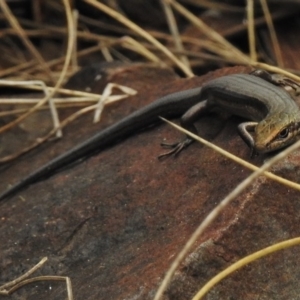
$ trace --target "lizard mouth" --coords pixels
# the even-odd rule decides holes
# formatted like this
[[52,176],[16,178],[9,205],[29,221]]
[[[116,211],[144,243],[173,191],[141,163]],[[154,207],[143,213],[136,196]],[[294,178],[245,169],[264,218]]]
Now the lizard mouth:
[[255,148],[256,151],[260,153],[267,153],[279,150],[287,147],[296,142],[296,137],[287,141],[288,140],[277,140],[277,139],[264,143],[256,143],[254,148]]
[[268,148],[266,144],[256,144],[254,148],[256,152],[261,153],[266,153],[271,152],[277,150],[275,149],[270,149],[269,146]]

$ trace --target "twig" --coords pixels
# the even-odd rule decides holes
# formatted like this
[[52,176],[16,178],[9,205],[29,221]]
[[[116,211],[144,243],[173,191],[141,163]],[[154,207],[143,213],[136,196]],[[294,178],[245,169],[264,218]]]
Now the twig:
[[203,296],[209,292],[209,290],[223,279],[232,273],[248,264],[257,260],[263,257],[278,251],[295,246],[300,244],[300,237],[291,239],[272,245],[261,250],[251,254],[239,260],[218,274],[206,283],[196,295],[191,300],[200,300]]
[[[195,139],[197,141],[212,149],[220,154],[245,167],[253,171],[256,171],[260,168],[240,158],[225,150],[206,140],[197,135],[196,134]],[[263,175],[270,179],[282,184],[293,189],[300,191],[300,184],[297,183],[276,175],[270,172],[265,171]],[[181,130],[181,127],[175,127],[175,128],[184,133],[185,132]],[[172,124],[173,127],[176,124]]]
[[[13,86],[17,87],[32,86],[40,86],[43,91],[45,96],[49,98],[48,101],[53,122],[54,126],[54,128],[58,128],[59,126],[59,120],[57,110],[54,103],[53,99],[48,97],[49,92],[44,82],[39,80],[33,81],[16,81],[4,80],[0,80],[0,86]],[[56,132],[57,137],[61,137],[62,135],[61,129]]]
[[74,300],[73,295],[71,281],[69,277],[61,276],[40,276],[28,279],[28,277],[32,274],[38,269],[42,267],[48,259],[49,258],[45,257],[36,265],[24,274],[16,279],[5,284],[0,287],[0,295],[7,296],[11,294],[21,287],[34,282],[41,281],[66,281],[68,300]]
[[255,38],[254,16],[254,1],[252,0],[247,0],[247,12],[248,30],[248,39],[250,51],[250,57],[253,62],[257,61],[256,45]]
[[[11,122],[0,128],[0,134],[16,125],[26,118],[34,112],[40,107],[44,105],[55,93],[57,90],[61,85],[65,77],[68,67],[70,63],[72,51],[74,43],[74,39],[73,24],[72,14],[70,9],[69,2],[68,0],[63,0],[66,9],[66,13],[68,22],[68,28],[69,32],[68,39],[68,46],[66,58],[63,68],[60,74],[60,76],[55,86],[51,92],[43,99],[37,104],[15,120]],[[3,0],[0,0],[1,1],[3,2]]]
[[233,12],[240,13],[244,13],[244,8],[240,6],[237,6],[224,3],[220,2],[217,2],[209,0],[200,0],[202,1],[196,0],[180,0],[183,2],[194,5],[195,6],[213,9],[217,10]]
[[[80,116],[92,110],[96,110],[100,108],[98,102],[97,104],[86,107],[76,112],[61,122],[59,126],[55,128],[52,129],[49,133],[35,141],[34,143],[29,146],[24,148],[20,151],[11,155],[6,156],[0,159],[0,163],[6,163],[15,159],[37,147],[48,140],[49,139],[59,130],[60,130],[66,126]],[[133,95],[137,92],[131,88],[125,87],[123,85],[122,89],[128,94],[126,95],[119,95],[109,96],[109,98],[106,97],[105,101],[105,104],[108,104],[123,99],[129,95]],[[98,99],[101,99],[101,95],[98,95]],[[101,109],[100,111],[99,115],[100,113],[101,115]]]
[[[176,21],[171,7],[169,2],[166,0],[160,0],[164,9],[164,10],[169,28],[170,31],[173,38],[176,50],[180,51],[184,51],[184,48],[182,43],[181,38]],[[191,70],[188,58],[184,55],[179,56],[182,62]]]
[[108,83],[110,84],[107,84],[103,91],[102,95],[99,99],[98,104],[97,102],[97,107],[95,110],[94,119],[94,123],[96,123],[100,121],[101,115],[104,107],[107,102],[108,104],[109,97],[111,96],[112,92],[113,89],[116,88],[120,90],[125,94],[121,96],[121,99],[129,96],[130,95],[134,95],[138,92],[128,87],[113,83]]
[[86,107],[76,112],[64,120],[60,123],[60,127],[52,129],[52,130],[43,137],[42,137],[37,140],[32,144],[29,146],[24,148],[20,151],[11,155],[6,156],[0,159],[0,163],[6,163],[11,161],[30,151],[39,146],[45,142],[53,136],[56,132],[58,130],[63,128],[71,122],[80,116],[88,112],[97,108],[97,105],[92,105],[88,107]]
[[265,0],[260,0],[261,5],[263,10],[267,25],[269,30],[272,43],[276,59],[276,61],[279,67],[283,68],[284,66],[283,58],[282,55],[277,37],[273,22],[271,16],[268,6],[267,1]]
[[143,29],[119,13],[113,10],[107,6],[100,2],[98,2],[94,0],[83,0],[87,3],[99,9],[114,18],[118,21],[124,24],[124,25],[137,32],[151,43],[152,43],[159,49],[170,59],[189,77],[193,77],[193,75],[187,67],[180,61],[164,46],[157,40],[147,32]]
[[211,40],[215,41],[219,47],[222,46],[223,50],[227,50],[228,55],[233,56],[231,55],[236,55],[239,60],[240,58],[241,64],[242,62],[246,63],[249,63],[250,59],[249,57],[244,54],[230,43],[218,33],[214,30],[208,26],[200,19],[190,12],[176,1],[172,0],[168,0],[173,7],[193,24],[197,27]]
[[51,71],[46,64],[43,58],[28,38],[27,39],[26,33],[20,25],[18,21],[12,13],[8,5],[7,5],[5,0],[0,0],[0,6],[7,19],[13,28],[18,32],[20,37],[25,45],[26,45],[28,49],[32,54],[39,62],[43,67],[45,70],[51,81],[53,81],[53,77],[52,76]]
[[131,37],[127,36],[123,36],[120,41],[122,46],[125,48],[129,49],[138,53],[146,58],[150,61],[156,63],[160,63],[162,62],[160,58],[150,51],[141,43]]
[[[230,193],[211,211],[191,236],[183,248],[176,257],[166,274],[156,293],[154,300],[159,300],[162,296],[168,285],[175,271],[183,260],[195,242],[203,232],[229,203],[258,177],[263,174],[263,172],[298,148],[300,147],[300,140],[266,162],[266,163],[244,180]],[[197,135],[195,135],[185,130],[181,130],[185,133],[193,138],[197,139]],[[168,123],[176,128],[180,128],[178,126],[166,120],[164,120]]]
[[33,267],[23,275],[14,280],[7,283],[1,286],[0,287],[0,291],[2,291],[15,285],[27,278],[32,274],[38,269],[42,267],[48,259],[47,257],[44,257],[38,264]]
[[78,12],[77,10],[73,10],[72,16],[73,18],[73,25],[74,39],[75,41],[73,46],[72,57],[72,68],[76,70],[77,68],[78,70],[77,51],[77,36],[78,18]]

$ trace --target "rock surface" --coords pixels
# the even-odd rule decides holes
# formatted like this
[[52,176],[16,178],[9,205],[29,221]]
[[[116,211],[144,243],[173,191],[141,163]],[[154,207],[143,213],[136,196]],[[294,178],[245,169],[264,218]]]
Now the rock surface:
[[[37,274],[70,276],[75,299],[151,299],[170,264],[192,233],[210,211],[239,183],[247,176],[250,172],[200,144],[194,144],[175,159],[170,158],[161,161],[156,158],[162,151],[159,144],[162,140],[175,141],[182,135],[167,125],[161,125],[135,135],[93,157],[23,191],[19,195],[1,203],[0,254],[1,282],[4,283],[21,275],[46,255],[50,259]],[[299,235],[300,208],[299,193],[264,178],[260,178],[228,207],[199,239],[194,249],[178,271],[165,295],[165,299],[190,299],[193,294],[214,275],[242,257],[274,243]],[[224,69],[199,78],[180,79],[170,71],[135,65],[116,68],[106,76],[106,80],[128,86],[139,91],[138,95],[107,107],[100,125],[91,125],[91,115],[80,118],[67,128],[63,140],[51,142],[29,154],[2,170],[0,188],[4,189],[54,157],[131,112],[160,97],[169,93],[198,86],[215,77],[231,73],[246,72],[250,69],[240,67]],[[297,279],[300,275],[297,247],[267,257],[242,269],[222,282],[209,293],[208,299],[297,299],[299,292]],[[236,126],[242,120],[235,118],[223,119],[213,114],[204,118],[198,123],[200,135],[242,158],[249,160],[249,150],[236,133]],[[64,284],[48,282],[24,287],[13,295],[11,299],[62,299],[66,293]],[[300,155],[298,151],[275,167],[274,172],[291,180],[299,181]],[[251,162],[260,166],[266,156],[255,157]],[[93,93],[101,92],[95,85]]]

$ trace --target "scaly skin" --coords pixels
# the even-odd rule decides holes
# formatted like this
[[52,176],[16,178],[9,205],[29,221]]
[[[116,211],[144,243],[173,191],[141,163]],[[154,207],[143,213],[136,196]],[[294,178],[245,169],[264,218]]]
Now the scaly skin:
[[[181,116],[184,112],[188,111],[182,118],[182,125],[186,128],[196,131],[192,123],[201,115],[214,108],[218,108],[253,121],[240,124],[239,128],[241,136],[251,148],[259,152],[270,152],[289,145],[297,140],[299,136],[300,112],[298,106],[287,92],[265,80],[249,74],[236,74],[221,77],[210,81],[201,88],[192,89],[168,95],[133,113],[122,120],[103,130],[87,140],[49,162],[0,195],[0,201],[13,195],[29,185],[46,178],[65,167],[79,160],[94,154],[120,141],[146,127],[159,122],[159,116],[167,118]],[[176,153],[191,143],[190,138],[183,142],[177,143],[171,153]],[[249,128],[255,129],[254,136],[248,131]]]

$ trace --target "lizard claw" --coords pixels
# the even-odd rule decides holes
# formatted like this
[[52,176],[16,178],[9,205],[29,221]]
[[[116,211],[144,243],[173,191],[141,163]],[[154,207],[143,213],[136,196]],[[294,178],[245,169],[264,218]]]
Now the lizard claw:
[[259,153],[253,148],[255,147],[251,147],[250,157],[251,159],[259,155]]
[[186,138],[184,141],[171,144],[169,143],[161,143],[161,146],[164,148],[171,149],[171,150],[162,154],[158,156],[158,159],[160,159],[167,156],[174,155],[175,158],[182,150],[190,145],[193,141],[193,140]]

